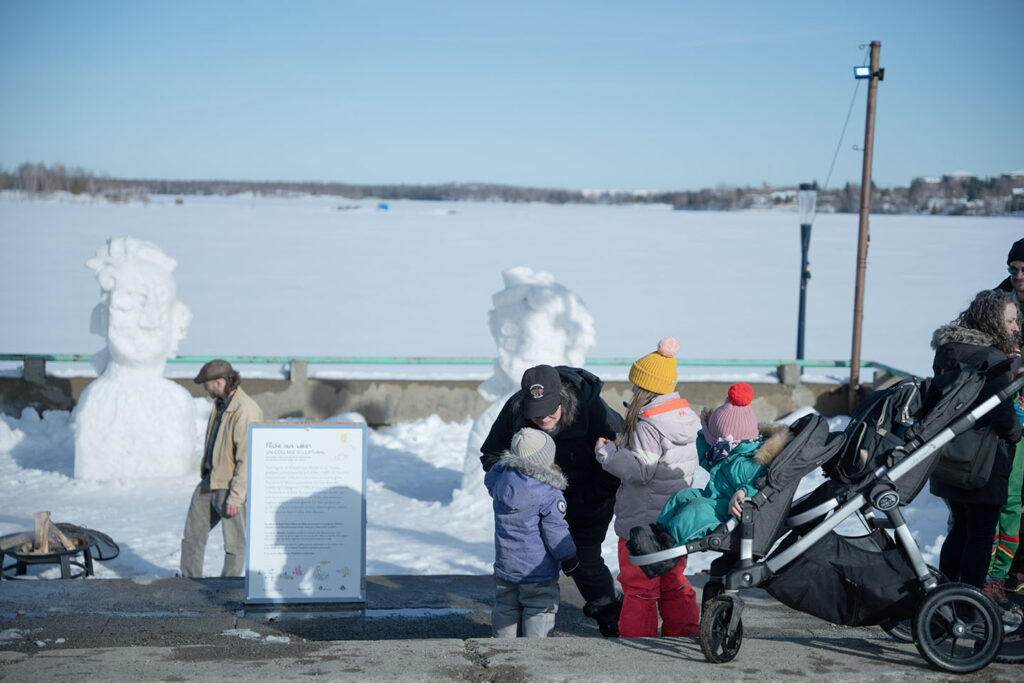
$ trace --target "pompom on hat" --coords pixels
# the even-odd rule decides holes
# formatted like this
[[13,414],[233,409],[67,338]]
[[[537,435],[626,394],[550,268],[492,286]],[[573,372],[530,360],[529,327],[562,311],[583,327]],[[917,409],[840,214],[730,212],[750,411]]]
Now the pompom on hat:
[[725,439],[733,443],[758,437],[759,433],[756,416],[750,406],[754,396],[753,390],[748,384],[740,382],[731,386],[726,399],[723,404],[710,413],[706,420],[701,420],[705,439],[709,445],[713,445],[721,439]]
[[658,343],[657,350],[642,357],[633,363],[629,375],[629,381],[639,387],[657,394],[666,394],[675,390],[677,379],[677,365],[676,356],[680,348],[678,342],[673,337],[665,337]]

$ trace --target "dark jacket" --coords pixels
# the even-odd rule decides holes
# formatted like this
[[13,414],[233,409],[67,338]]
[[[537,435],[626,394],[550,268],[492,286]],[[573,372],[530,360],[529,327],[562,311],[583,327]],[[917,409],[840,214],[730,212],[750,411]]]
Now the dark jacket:
[[[568,485],[564,493],[567,505],[566,519],[577,545],[602,542],[613,513],[615,493],[620,483],[618,479],[604,471],[596,459],[594,449],[598,436],[613,440],[622,425],[622,418],[600,398],[602,380],[586,370],[564,366],[557,366],[563,389],[570,393],[576,408],[570,419],[563,415],[564,428],[552,436],[556,446],[555,461],[567,478]],[[524,426],[535,426],[523,417],[523,397],[521,391],[513,395],[502,408],[481,448],[481,462],[485,471],[489,470],[509,448],[513,434]],[[563,412],[567,402],[563,400]]]
[[[994,505],[1002,505],[1007,501],[1008,480],[1012,463],[1012,445],[1021,439],[1021,426],[1009,400],[998,405],[978,421],[977,427],[990,427],[1000,438],[997,455],[988,484],[978,489],[964,489],[932,479],[930,489],[934,495],[952,500],[968,503]],[[1006,354],[993,346],[991,337],[983,332],[954,325],[947,325],[935,331],[931,345],[936,351],[932,367],[935,374],[963,367],[976,367],[985,364],[991,365],[1006,360]],[[988,379],[982,389],[978,402],[1007,387],[1010,381],[1009,373],[1005,372]]]

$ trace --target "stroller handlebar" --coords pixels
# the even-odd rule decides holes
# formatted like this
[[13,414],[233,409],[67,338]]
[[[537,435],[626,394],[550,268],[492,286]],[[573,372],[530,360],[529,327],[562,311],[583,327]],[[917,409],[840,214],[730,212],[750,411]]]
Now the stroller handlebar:
[[951,423],[948,428],[956,435],[961,434],[974,426],[978,419],[993,409],[998,405],[1012,398],[1024,388],[1024,372],[1021,375],[1011,381],[1007,387],[986,399],[972,410]]
[[1017,377],[1018,378],[1013,379],[1007,387],[998,394],[998,398],[1000,403],[1013,397],[1024,388],[1024,372]]

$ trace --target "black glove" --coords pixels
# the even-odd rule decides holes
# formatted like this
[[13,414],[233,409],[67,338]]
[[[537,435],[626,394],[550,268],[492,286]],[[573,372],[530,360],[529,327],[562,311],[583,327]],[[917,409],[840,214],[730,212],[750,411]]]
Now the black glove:
[[481,465],[486,473],[500,460],[500,454],[492,453],[486,453],[480,456]]
[[579,569],[580,563],[577,556],[574,555],[573,557],[561,562],[561,570],[566,576],[570,576]]
[[660,546],[664,549],[675,547],[677,542],[672,533],[663,525],[655,523],[651,525],[654,536]]

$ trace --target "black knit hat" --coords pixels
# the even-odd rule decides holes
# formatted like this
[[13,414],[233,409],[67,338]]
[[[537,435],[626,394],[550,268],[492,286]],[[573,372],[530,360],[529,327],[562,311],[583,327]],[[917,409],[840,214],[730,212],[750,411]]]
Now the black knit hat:
[[1013,244],[1008,254],[1007,259],[1008,264],[1013,261],[1024,261],[1024,237]]

